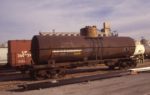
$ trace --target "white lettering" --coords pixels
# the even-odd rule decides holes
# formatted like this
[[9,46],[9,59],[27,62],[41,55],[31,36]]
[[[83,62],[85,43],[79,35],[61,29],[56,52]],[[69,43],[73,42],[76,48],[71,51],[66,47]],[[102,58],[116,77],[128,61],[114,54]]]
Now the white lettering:
[[31,53],[30,53],[27,51],[20,51],[22,52],[17,54],[18,58],[29,57],[31,57]]

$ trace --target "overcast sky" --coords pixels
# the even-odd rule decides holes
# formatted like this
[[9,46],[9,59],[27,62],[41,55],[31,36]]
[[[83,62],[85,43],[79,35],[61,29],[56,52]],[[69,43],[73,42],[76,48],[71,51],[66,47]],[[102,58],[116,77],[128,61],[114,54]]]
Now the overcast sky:
[[134,38],[139,39],[143,36],[146,38],[150,39],[149,35],[150,33],[150,0],[0,0],[0,42],[6,41],[10,39],[31,39],[33,35],[38,34],[39,31],[52,31],[53,28],[57,31],[62,32],[79,32],[80,28],[81,28],[88,25],[96,25],[100,30],[102,27],[102,23],[105,21],[110,21],[112,30],[116,31],[122,36],[129,36]]

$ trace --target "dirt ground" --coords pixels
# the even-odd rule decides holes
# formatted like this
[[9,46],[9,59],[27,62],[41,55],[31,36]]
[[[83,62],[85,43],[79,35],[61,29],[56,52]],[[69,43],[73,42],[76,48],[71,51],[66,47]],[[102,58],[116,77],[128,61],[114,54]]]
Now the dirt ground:
[[7,91],[2,91],[1,90],[0,95],[150,95],[150,73],[142,73],[140,74],[127,76],[114,78],[101,80],[97,81],[95,81],[84,83],[75,84],[58,87],[52,88],[43,89],[30,91],[21,92]]
[[[126,76],[113,78],[100,80],[96,81],[92,81],[83,83],[67,85],[58,87],[43,89],[28,91],[21,92],[9,91],[0,91],[0,95],[150,95],[150,73],[141,73],[136,75],[132,75]],[[150,63],[150,62],[146,62],[149,63]],[[146,65],[149,66],[150,66],[150,65]],[[145,66],[144,64],[143,66]]]

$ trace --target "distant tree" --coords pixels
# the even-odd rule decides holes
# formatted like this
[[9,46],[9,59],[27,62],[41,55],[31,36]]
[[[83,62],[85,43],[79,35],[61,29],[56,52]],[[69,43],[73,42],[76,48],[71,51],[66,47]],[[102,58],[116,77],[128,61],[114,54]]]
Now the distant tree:
[[6,44],[7,43],[1,43],[0,46],[0,48],[4,48],[7,47]]

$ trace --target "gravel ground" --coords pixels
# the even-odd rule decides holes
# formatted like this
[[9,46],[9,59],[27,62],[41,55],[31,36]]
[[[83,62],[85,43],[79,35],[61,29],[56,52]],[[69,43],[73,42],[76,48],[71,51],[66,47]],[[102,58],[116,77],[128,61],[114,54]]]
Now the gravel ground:
[[[12,78],[14,78],[13,76],[15,75],[9,75],[8,79],[6,76],[0,77],[0,95],[36,95],[71,95],[86,95],[84,94],[91,95],[150,95],[150,73],[140,73],[142,74],[126,76],[122,77],[107,79],[96,81],[94,81],[86,83],[75,84],[58,87],[52,88],[43,89],[30,91],[22,92],[6,91],[9,90],[11,89],[9,88],[16,88],[18,84],[26,82],[27,81],[17,79],[17,80]],[[150,60],[146,60],[144,64],[141,64],[137,66],[140,67],[150,66]],[[23,76],[19,76],[17,77],[21,77]],[[1,81],[4,80],[6,81]],[[15,77],[16,79],[16,76]],[[7,88],[9,89],[6,89]]]
[[52,88],[43,89],[30,91],[22,92],[1,91],[0,94],[1,95],[150,95],[150,73],[142,73],[140,74],[127,76],[114,78],[101,80],[97,81],[90,82],[86,83],[75,84],[58,87]]

